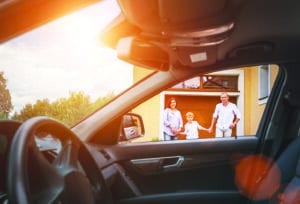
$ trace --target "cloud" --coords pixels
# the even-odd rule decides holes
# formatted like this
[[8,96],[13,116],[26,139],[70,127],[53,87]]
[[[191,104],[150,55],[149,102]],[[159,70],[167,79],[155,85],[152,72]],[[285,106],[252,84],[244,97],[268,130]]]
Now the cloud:
[[98,37],[105,24],[107,24],[111,18],[117,15],[119,11],[115,1],[103,1],[103,2],[85,9],[78,13],[74,13],[68,16],[26,34],[1,45],[0,46],[0,70],[4,72],[4,75],[7,80],[7,85],[10,90],[15,111],[19,111],[26,103],[33,103],[38,99],[42,99],[47,98],[51,100],[69,96],[70,91],[82,91],[95,99],[112,91],[118,93],[132,84],[132,66],[117,59],[114,51],[108,48],[101,47],[98,42]]

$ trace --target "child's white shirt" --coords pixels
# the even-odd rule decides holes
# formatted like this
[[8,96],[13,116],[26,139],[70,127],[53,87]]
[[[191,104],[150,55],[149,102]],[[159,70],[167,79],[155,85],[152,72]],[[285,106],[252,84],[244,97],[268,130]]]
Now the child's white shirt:
[[186,134],[186,139],[198,139],[199,137],[198,132],[198,128],[199,130],[203,128],[202,125],[201,127],[197,121],[192,121],[191,123],[187,122],[185,125],[185,129],[184,133]]

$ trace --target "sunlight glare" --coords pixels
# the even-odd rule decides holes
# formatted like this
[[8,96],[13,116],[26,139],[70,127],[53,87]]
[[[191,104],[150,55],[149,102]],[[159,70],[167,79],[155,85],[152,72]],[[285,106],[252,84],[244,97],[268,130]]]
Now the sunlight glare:
[[70,44],[76,45],[79,48],[86,48],[87,46],[97,42],[97,36],[99,32],[99,28],[98,28],[87,18],[81,15],[80,17],[78,14],[74,14],[69,16],[64,25],[65,26],[64,28],[70,42]]

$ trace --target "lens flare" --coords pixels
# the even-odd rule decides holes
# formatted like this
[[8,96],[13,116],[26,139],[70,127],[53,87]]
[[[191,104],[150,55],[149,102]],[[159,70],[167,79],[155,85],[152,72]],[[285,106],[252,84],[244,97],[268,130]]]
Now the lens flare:
[[235,166],[235,181],[237,186],[240,190],[242,194],[251,199],[255,200],[259,200],[271,198],[279,187],[280,183],[281,173],[277,165],[269,158],[265,156],[261,155],[252,155],[244,158]]

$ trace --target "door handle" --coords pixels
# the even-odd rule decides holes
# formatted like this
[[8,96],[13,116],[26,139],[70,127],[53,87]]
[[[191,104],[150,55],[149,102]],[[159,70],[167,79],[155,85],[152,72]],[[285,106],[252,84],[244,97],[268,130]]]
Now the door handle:
[[182,156],[173,156],[171,157],[164,157],[160,159],[160,167],[164,169],[176,168],[180,168],[180,167],[184,161],[184,157]]
[[131,160],[131,163],[139,170],[143,173],[146,174],[157,173],[162,171],[163,170],[178,168],[180,168],[182,164],[184,161],[184,157],[182,156],[173,156],[169,157],[161,157],[149,158],[137,159]]

